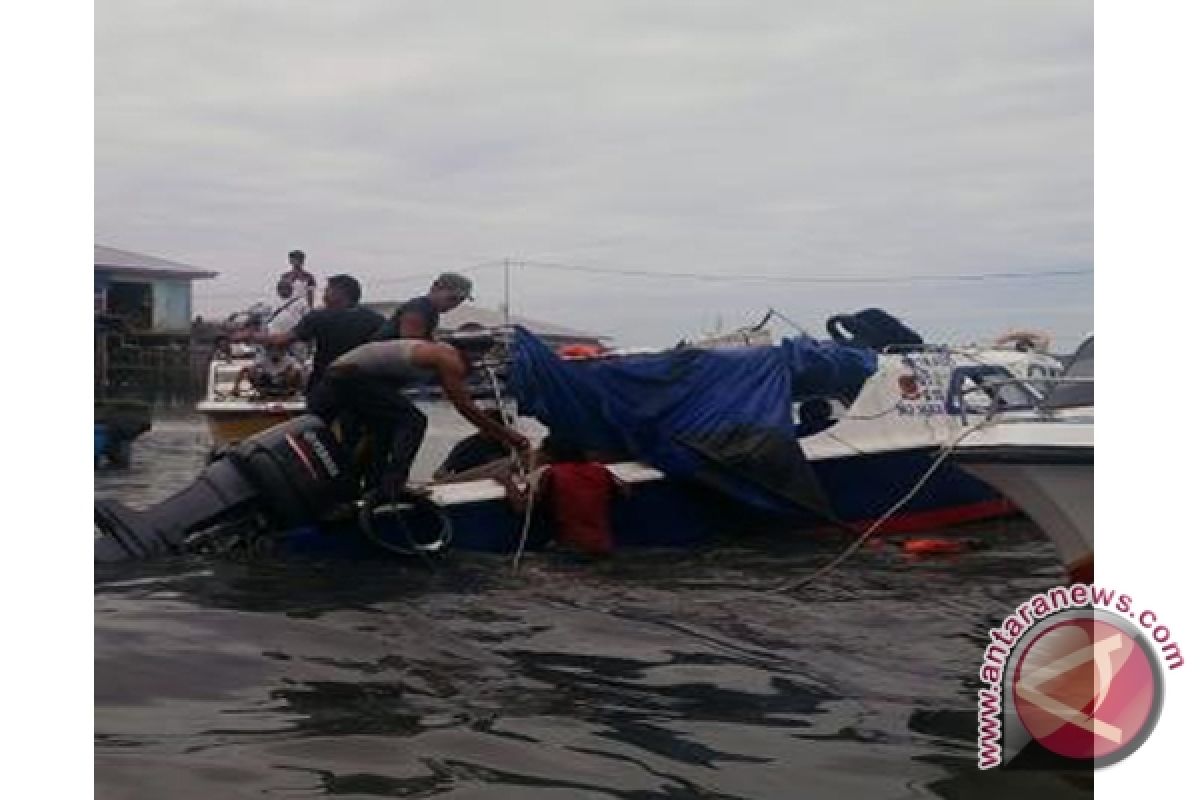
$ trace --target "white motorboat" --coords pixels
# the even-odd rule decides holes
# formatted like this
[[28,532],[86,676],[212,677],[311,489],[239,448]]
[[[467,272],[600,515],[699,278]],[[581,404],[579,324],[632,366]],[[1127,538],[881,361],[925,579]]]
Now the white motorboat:
[[1015,503],[1053,541],[1073,582],[1091,582],[1093,573],[1094,491],[1093,467],[1094,453],[1094,337],[1088,337],[1069,361],[1063,376],[1004,381],[981,421],[975,421],[965,412],[962,419],[967,428],[958,435],[951,458],[963,469],[990,485]]
[[195,408],[206,418],[215,448],[219,450],[294,417],[305,413],[305,399],[301,393],[283,396],[262,394],[249,382],[244,383],[245,391],[235,395],[233,391],[242,370],[253,366],[256,350],[254,346],[235,343],[215,354],[209,366],[205,397]]

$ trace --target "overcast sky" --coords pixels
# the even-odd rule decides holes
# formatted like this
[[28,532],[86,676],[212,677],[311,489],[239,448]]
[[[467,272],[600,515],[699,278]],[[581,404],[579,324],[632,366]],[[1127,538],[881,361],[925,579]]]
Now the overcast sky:
[[[402,0],[96,0],[96,242],[218,269],[220,278],[197,285],[197,310],[220,313],[267,296],[290,248],[304,248],[318,277],[347,271],[361,278],[369,299],[396,299],[420,292],[435,272],[508,258],[625,270],[827,278],[1088,270],[1092,265],[1092,10],[1090,2],[925,0],[730,2],[406,2]],[[933,340],[978,341],[1012,326],[1041,327],[1069,346],[1093,326],[1092,276],[841,285],[610,276],[526,266],[513,269],[513,311],[614,335],[624,344],[665,344],[710,328],[747,322],[772,305],[815,331],[829,314],[872,306],[888,307]],[[494,265],[474,268],[479,302],[494,307],[502,301],[502,270]]]

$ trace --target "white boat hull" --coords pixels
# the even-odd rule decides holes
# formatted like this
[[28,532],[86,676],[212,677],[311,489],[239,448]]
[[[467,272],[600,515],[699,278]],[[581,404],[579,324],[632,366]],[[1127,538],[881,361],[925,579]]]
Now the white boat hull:
[[1061,409],[1008,411],[987,420],[956,440],[953,453],[954,462],[966,472],[980,479],[1011,500],[1039,526],[1056,547],[1073,581],[1091,582],[1094,536],[1094,407],[1087,406]]
[[974,463],[968,460],[960,460],[960,464],[967,472],[984,481],[1018,505],[1039,527],[1053,543],[1073,580],[1090,581],[1093,559],[1094,509],[1094,464]]

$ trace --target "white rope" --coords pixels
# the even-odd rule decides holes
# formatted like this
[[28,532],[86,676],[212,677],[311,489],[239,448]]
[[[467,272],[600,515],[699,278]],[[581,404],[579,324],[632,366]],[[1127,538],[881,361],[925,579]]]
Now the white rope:
[[942,451],[930,466],[909,491],[880,517],[873,522],[852,544],[830,562],[810,575],[798,580],[790,582],[765,591],[772,593],[786,593],[802,587],[828,574],[860,549],[863,544],[883,525],[912,500],[955,449],[967,436],[989,424],[993,420],[984,420],[975,425],[968,427],[951,442],[943,447]]
[[[519,572],[520,562],[524,554],[532,524],[533,514],[537,491],[537,486],[542,474],[542,469],[528,471],[525,464],[516,448],[510,445],[508,449],[513,471],[526,485],[526,504],[521,531],[518,541],[518,545],[514,553],[511,567],[514,574]],[[497,408],[506,427],[515,428],[515,419],[511,418],[504,404],[495,368],[488,366],[486,370],[493,392]]]
[[512,560],[512,570],[515,576],[519,571],[520,562],[526,547],[532,523],[534,507],[536,501],[538,485],[544,473],[544,468],[539,468],[529,473],[526,494],[526,504],[522,528],[517,547]]

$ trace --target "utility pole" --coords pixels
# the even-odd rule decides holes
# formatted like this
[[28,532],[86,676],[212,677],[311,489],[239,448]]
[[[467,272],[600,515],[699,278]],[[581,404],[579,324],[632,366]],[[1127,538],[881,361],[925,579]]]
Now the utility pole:
[[504,323],[507,327],[510,323],[510,259],[506,258],[504,260]]

